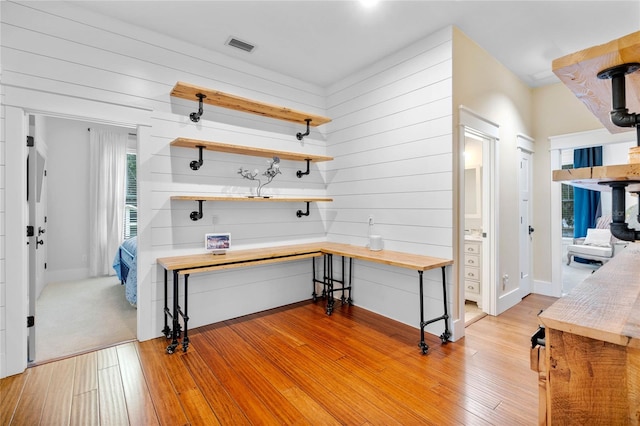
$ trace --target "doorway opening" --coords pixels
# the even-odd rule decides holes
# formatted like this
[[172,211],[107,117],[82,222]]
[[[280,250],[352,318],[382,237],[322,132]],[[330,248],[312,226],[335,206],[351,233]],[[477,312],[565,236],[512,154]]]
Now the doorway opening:
[[[118,232],[121,242],[126,238],[135,237],[137,230],[137,179],[136,166],[137,138],[130,128],[95,124],[72,119],[35,115],[29,115],[29,133],[46,153],[45,182],[40,204],[35,210],[45,210],[44,220],[47,229],[41,235],[42,243],[35,244],[41,252],[40,259],[29,263],[29,276],[35,278],[35,284],[30,286],[29,301],[37,324],[29,332],[29,363],[39,363],[109,346],[137,338],[137,310],[125,297],[125,287],[109,263],[107,273],[90,273],[91,254],[94,250],[90,248],[95,242],[90,231],[92,221],[90,203],[96,192],[91,186],[90,129],[119,133],[126,138],[126,155],[123,181],[122,218],[112,223],[120,223]],[[110,250],[110,262],[114,261],[117,250]]]
[[[572,193],[570,188],[559,182],[551,182],[550,200],[551,208],[551,282],[549,287],[539,287],[538,293],[557,297],[561,297],[569,292],[599,267],[599,265],[587,265],[571,261],[568,266],[567,247],[574,242]],[[612,134],[605,129],[557,136],[550,137],[551,170],[573,167],[573,151],[577,149],[602,146],[602,165],[626,164],[629,148],[636,145],[634,134],[624,133]],[[600,203],[601,211],[599,217],[606,217],[611,211],[611,193],[605,188],[600,194]],[[636,200],[627,193],[626,205],[636,207]],[[627,223],[633,223],[635,215],[627,211]]]
[[458,275],[460,283],[459,309],[464,314],[467,300],[473,302],[480,315],[486,314],[495,315],[497,303],[497,288],[496,284],[497,258],[496,250],[497,232],[497,177],[496,156],[499,126],[461,105],[459,109],[460,114],[459,143],[459,179],[460,185],[459,198],[460,212],[458,219],[459,238],[458,243]]

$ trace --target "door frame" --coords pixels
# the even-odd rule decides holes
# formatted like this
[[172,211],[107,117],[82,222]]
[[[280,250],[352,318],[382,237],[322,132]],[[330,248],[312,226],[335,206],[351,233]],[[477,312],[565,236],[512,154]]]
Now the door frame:
[[[151,109],[43,92],[12,86],[5,86],[5,176],[11,176],[12,185],[7,185],[5,196],[6,209],[5,218],[5,269],[6,283],[17,283],[21,285],[6,285],[5,298],[5,342],[13,342],[0,350],[0,378],[21,373],[27,368],[27,346],[28,330],[26,326],[26,319],[28,312],[28,252],[26,242],[26,227],[28,223],[26,195],[26,157],[27,115],[32,114],[120,126],[135,129],[138,136],[138,150],[139,192],[143,192],[148,179],[146,166],[141,166],[141,154],[145,155],[150,135]],[[143,279],[149,279],[146,274],[139,274],[137,337],[151,335],[142,319],[151,316],[151,290],[146,288]],[[140,199],[139,233],[144,233],[149,220],[148,203]],[[151,264],[147,258],[149,250],[145,237],[138,240],[138,264]]]
[[[528,182],[529,202],[527,216],[529,220],[528,227],[534,222],[533,217],[533,195],[534,191],[533,186],[533,164],[535,151],[533,138],[523,134],[516,135],[517,147],[519,152],[518,157],[519,162],[523,154],[529,155]],[[523,235],[519,234],[520,241],[519,248],[524,243],[529,243],[529,255],[527,260],[529,280],[529,288],[524,290],[520,284],[520,298],[523,298],[533,291],[533,246],[530,233],[524,238],[530,241],[522,241]],[[520,282],[522,282],[522,252],[519,256],[520,268]],[[519,199],[520,218],[523,217],[522,207]],[[520,197],[520,190],[522,187],[522,183],[520,180],[518,185]],[[519,180],[522,178],[521,173],[519,173]]]
[[[49,237],[46,233],[47,223],[47,199],[48,187],[46,178],[48,165],[48,148],[46,142],[46,129],[44,125],[44,119],[42,115],[25,114],[28,121],[28,133],[33,139],[33,146],[27,148],[28,154],[28,190],[29,196],[27,200],[29,218],[28,222],[33,228],[33,235],[28,238],[29,263],[28,267],[29,281],[28,299],[29,303],[29,316],[37,317],[36,302],[42,290],[46,285],[47,278],[46,267]],[[36,360],[35,345],[38,325],[34,323],[28,330],[28,363]],[[39,178],[41,183],[40,190],[38,191]],[[42,169],[39,168],[42,159]]]
[[12,342],[4,347],[4,359],[0,368],[0,378],[20,373],[26,368],[28,355],[27,350],[28,331],[27,327],[28,305],[28,252],[26,232],[28,210],[26,198],[27,181],[26,176],[26,167],[27,149],[26,142],[28,119],[24,110],[6,105],[5,110],[5,178],[11,176],[12,185],[6,185],[5,194],[5,205],[12,208],[5,208],[5,330],[5,342]]
[[[498,262],[497,250],[498,232],[498,199],[498,155],[497,144],[499,140],[499,125],[478,114],[466,107],[461,105],[459,109],[458,149],[459,155],[458,177],[461,189],[464,182],[464,161],[463,157],[464,150],[465,134],[468,130],[484,138],[483,147],[483,183],[482,210],[483,232],[487,235],[482,240],[482,303],[484,312],[495,316],[498,302],[497,280]],[[459,280],[458,284],[459,304],[462,320],[464,316],[464,263],[460,260],[464,258],[464,228],[465,224],[464,209],[464,190],[459,190],[458,195],[459,212],[457,225],[459,230],[458,235],[457,269]],[[461,321],[463,327],[465,321]]]
[[[536,281],[534,285],[535,293],[555,297],[562,297],[562,227],[561,182],[551,181],[550,192],[551,220],[550,226],[551,236],[551,282]],[[550,172],[562,168],[561,150],[574,149],[617,143],[636,141],[636,136],[634,132],[611,133],[605,128],[595,130],[558,135],[549,137],[550,147]]]

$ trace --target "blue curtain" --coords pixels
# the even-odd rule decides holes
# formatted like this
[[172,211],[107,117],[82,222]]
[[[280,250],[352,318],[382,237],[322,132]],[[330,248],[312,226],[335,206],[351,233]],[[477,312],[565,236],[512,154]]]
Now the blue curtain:
[[[600,192],[574,187],[574,238],[586,236],[587,228],[594,228],[596,224],[596,220],[600,213]],[[602,166],[602,146],[574,150],[574,168],[594,166]]]

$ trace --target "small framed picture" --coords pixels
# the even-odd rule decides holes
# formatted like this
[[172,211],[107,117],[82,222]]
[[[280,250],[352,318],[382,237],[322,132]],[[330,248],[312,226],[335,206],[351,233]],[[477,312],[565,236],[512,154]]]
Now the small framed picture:
[[230,233],[206,233],[205,236],[205,249],[209,252],[216,254],[223,254],[227,252],[230,248]]

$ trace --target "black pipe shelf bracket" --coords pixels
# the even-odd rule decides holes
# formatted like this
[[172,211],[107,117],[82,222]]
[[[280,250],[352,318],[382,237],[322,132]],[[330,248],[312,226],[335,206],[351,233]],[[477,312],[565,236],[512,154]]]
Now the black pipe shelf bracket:
[[206,98],[206,95],[201,93],[197,93],[196,96],[199,100],[199,108],[197,112],[195,112],[191,113],[189,117],[190,117],[191,121],[195,123],[199,122],[200,119],[203,114],[203,99]]
[[198,161],[194,160],[190,162],[190,168],[195,171],[199,170],[200,168],[203,164],[203,151],[205,148],[205,146],[199,145],[195,147],[197,147],[199,151],[199,157]]
[[306,127],[306,133],[297,132],[296,137],[299,141],[302,141],[304,137],[309,135],[310,133],[310,124],[312,120],[313,119],[307,118],[305,121],[307,126]]
[[640,70],[640,63],[626,63],[602,70],[596,75],[600,79],[611,79],[612,95],[612,101],[611,122],[619,127],[636,127],[637,133],[637,145],[640,146],[640,114],[629,112],[626,106],[626,86],[625,79],[626,75]]
[[310,164],[311,160],[310,159],[306,159],[306,170],[307,171],[303,172],[300,170],[299,169],[296,173],[297,178],[301,178],[306,175],[309,175],[310,173]]
[[310,202],[308,201],[306,201],[306,212],[301,211],[303,210],[298,210],[296,213],[297,217],[300,218],[303,216],[308,216],[310,215],[310,211],[309,208]]
[[[611,122],[619,127],[636,127],[637,137],[637,146],[640,146],[640,114],[634,113],[629,113],[626,103],[626,85],[625,81],[626,75],[640,70],[640,63],[626,63],[602,70],[596,75],[600,79],[611,79],[612,95],[612,101]],[[624,181],[618,181],[600,182],[601,184],[610,186],[612,194],[612,222],[610,225],[610,229],[613,236],[624,241],[635,241],[640,240],[640,231],[629,227],[626,221],[625,190],[628,185],[634,183],[640,183],[640,181],[635,181],[628,180]],[[640,221],[640,203],[638,203],[638,218]]]
[[199,207],[198,211],[192,211],[190,215],[190,217],[192,221],[196,221],[203,218],[203,204],[204,200],[195,200],[199,203]]

